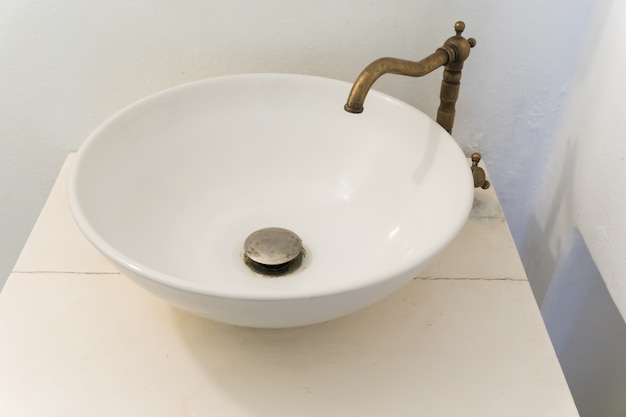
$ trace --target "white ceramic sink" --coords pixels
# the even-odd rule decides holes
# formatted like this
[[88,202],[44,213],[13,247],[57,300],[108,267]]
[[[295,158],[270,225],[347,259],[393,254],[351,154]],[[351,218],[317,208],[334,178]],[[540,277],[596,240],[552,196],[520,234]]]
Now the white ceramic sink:
[[[73,216],[86,237],[130,279],[176,306],[217,321],[252,327],[291,327],[325,321],[356,311],[390,294],[413,279],[458,234],[470,211],[474,188],[466,158],[452,137],[431,119],[413,107],[373,90],[367,97],[365,113],[355,115],[342,110],[352,84],[318,77],[282,74],[255,74],[213,78],[172,88],[146,98],[118,112],[95,131],[81,147],[70,179],[69,196]],[[300,268],[285,276],[269,278],[250,270],[243,260],[243,243],[251,233],[266,226],[290,229],[301,238],[306,254]]]

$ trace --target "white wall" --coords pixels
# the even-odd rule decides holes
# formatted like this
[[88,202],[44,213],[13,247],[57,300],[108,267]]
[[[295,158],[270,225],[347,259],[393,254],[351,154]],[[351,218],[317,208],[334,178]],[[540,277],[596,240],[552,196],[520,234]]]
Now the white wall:
[[626,66],[626,26],[622,23],[626,18],[626,4],[621,0],[608,0],[599,3],[585,48],[579,63],[573,89],[554,141],[549,164],[542,173],[543,181],[524,236],[519,237],[520,247],[537,299],[541,303],[560,259],[567,254],[572,230],[579,230],[618,308],[626,315],[626,222],[626,198],[626,79],[623,74]]
[[[113,112],[135,100],[166,87],[209,76],[234,73],[268,71],[308,73],[352,81],[366,64],[382,55],[418,59],[435,50],[452,32],[453,23],[460,19],[467,21],[466,35],[479,40],[466,66],[454,133],[466,151],[480,150],[489,161],[494,181],[517,239],[525,230],[532,198],[542,171],[588,21],[591,0],[530,0],[518,2],[444,0],[436,1],[394,0],[267,0],[259,3],[251,0],[109,1],[68,0],[64,2],[5,0],[0,4],[0,285],[8,273],[35,220],[66,153],[77,148],[87,135]],[[385,76],[375,86],[435,115],[441,73],[419,80],[394,76]]]
[[549,164],[542,173],[543,182],[525,232],[518,240],[528,275],[565,374],[582,417],[624,417],[626,408],[624,393],[626,381],[626,218],[626,79],[623,74],[626,63],[626,2],[621,0],[598,2],[563,117],[557,130]]

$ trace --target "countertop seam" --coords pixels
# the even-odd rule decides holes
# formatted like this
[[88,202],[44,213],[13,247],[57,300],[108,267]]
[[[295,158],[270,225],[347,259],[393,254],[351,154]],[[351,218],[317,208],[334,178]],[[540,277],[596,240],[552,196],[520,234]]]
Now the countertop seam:
[[61,275],[65,274],[86,275],[121,275],[121,272],[105,271],[68,271],[46,270],[38,270],[28,271],[14,270],[11,274],[56,274]]
[[506,277],[491,277],[493,278],[485,277],[415,277],[414,280],[423,280],[436,281],[440,280],[453,281],[508,281],[523,282],[527,282],[527,279],[522,278]]

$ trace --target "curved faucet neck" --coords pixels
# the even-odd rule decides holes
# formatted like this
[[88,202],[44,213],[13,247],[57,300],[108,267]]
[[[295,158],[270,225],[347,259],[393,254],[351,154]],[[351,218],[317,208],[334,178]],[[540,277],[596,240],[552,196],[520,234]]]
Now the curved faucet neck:
[[466,39],[461,36],[466,25],[462,22],[456,22],[455,27],[456,35],[447,39],[442,47],[438,48],[434,53],[419,61],[412,61],[396,58],[387,57],[378,59],[369,64],[359,75],[353,85],[344,108],[348,112],[360,114],[363,110],[363,104],[367,94],[376,80],[381,76],[388,73],[416,77],[420,77],[429,73],[440,67],[445,66],[440,95],[440,104],[437,115],[437,122],[450,133],[454,124],[455,106],[458,96],[463,62],[468,58],[471,48],[477,44],[473,38]]

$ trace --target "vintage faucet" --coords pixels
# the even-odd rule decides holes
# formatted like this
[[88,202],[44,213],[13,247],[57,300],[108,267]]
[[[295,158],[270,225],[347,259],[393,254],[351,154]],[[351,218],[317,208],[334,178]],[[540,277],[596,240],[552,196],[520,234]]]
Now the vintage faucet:
[[[455,106],[459,93],[463,64],[470,54],[470,49],[476,45],[476,40],[472,38],[466,39],[461,35],[465,28],[464,22],[458,20],[454,27],[456,35],[447,39],[442,47],[438,48],[434,53],[419,61],[412,61],[387,57],[378,59],[369,64],[358,76],[351,90],[344,108],[348,112],[361,114],[366,96],[375,81],[381,76],[388,73],[417,77],[423,76],[445,65],[440,93],[440,105],[438,109],[436,121],[451,135],[455,114]],[[489,188],[490,184],[485,178],[484,170],[478,166],[481,156],[476,152],[472,156],[472,172],[474,179],[474,187]]]

